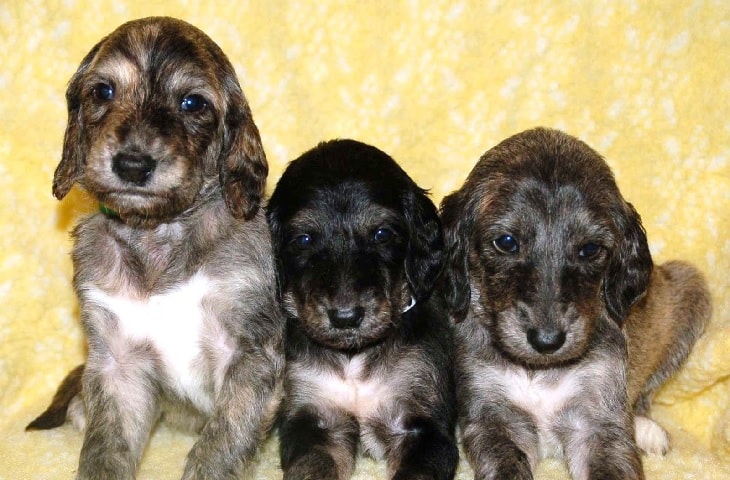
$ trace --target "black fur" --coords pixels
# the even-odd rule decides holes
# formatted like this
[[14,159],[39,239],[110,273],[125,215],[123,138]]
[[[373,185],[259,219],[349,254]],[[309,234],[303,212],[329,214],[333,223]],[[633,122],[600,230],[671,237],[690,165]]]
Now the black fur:
[[[386,458],[392,478],[453,479],[458,458],[454,435],[455,421],[454,382],[452,376],[452,340],[445,307],[431,292],[441,270],[443,243],[441,227],[434,204],[390,157],[374,147],[351,140],[336,140],[320,144],[291,163],[279,181],[268,206],[267,215],[272,234],[281,297],[289,318],[286,344],[287,370],[280,428],[282,465],[285,479],[324,478],[347,478],[353,471],[358,442],[365,452]],[[344,389],[342,395],[327,394],[326,388]]]

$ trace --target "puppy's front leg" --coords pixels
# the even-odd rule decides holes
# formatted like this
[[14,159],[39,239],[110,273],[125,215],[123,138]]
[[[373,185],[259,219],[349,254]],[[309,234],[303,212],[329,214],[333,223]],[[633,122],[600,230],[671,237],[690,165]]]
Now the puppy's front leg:
[[467,457],[475,473],[474,480],[499,480],[503,479],[520,480],[533,480],[530,458],[535,459],[538,452],[528,450],[529,446],[534,446],[538,444],[537,432],[533,423],[523,412],[511,407],[505,398],[498,399],[485,399],[482,407],[475,412],[470,411],[464,412],[461,422],[463,437],[463,446]]
[[391,480],[452,480],[455,474],[459,455],[453,435],[449,434],[447,427],[432,419],[424,418],[415,418],[405,422],[404,428],[407,433],[400,440],[396,457],[389,462],[397,468]]
[[[260,443],[271,427],[280,398],[280,372],[284,362],[267,353],[265,349],[248,346],[246,354],[239,353],[229,366],[216,397],[216,409],[204,427],[198,440],[188,454],[182,480],[231,480],[238,479],[254,456]],[[276,348],[268,350],[275,353]]]
[[359,427],[356,419],[346,412],[339,410],[322,411],[312,406],[305,406],[291,413],[285,413],[280,429],[281,455],[281,465],[284,472],[284,480],[344,480],[350,477],[354,469],[355,459],[359,435]]
[[574,480],[644,480],[644,475],[639,451],[633,439],[630,422],[619,422],[613,418],[602,418],[583,423],[573,432],[569,441],[565,448],[569,467]]
[[159,416],[159,406],[157,400],[157,386],[152,382],[154,365],[150,359],[145,359],[144,348],[116,358],[110,354],[99,352],[99,343],[90,342],[91,347],[88,362],[82,378],[86,416],[86,427],[83,445],[81,450],[77,480],[132,480],[134,476],[152,427]]

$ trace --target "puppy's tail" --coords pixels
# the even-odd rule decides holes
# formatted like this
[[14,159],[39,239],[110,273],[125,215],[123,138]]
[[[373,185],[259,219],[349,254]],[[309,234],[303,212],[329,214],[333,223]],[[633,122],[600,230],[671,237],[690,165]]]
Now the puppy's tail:
[[81,379],[84,369],[84,364],[78,366],[68,373],[58,388],[50,404],[44,412],[26,426],[25,431],[36,430],[45,430],[59,427],[65,423],[70,403],[81,391]]

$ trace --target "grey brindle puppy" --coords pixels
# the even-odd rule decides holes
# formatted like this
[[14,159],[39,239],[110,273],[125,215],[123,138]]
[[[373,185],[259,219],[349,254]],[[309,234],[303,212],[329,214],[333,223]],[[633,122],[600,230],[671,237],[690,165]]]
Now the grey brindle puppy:
[[272,424],[281,393],[283,321],[276,300],[268,229],[259,208],[268,168],[258,132],[232,66],[218,46],[198,28],[172,18],[148,18],[124,24],[101,41],[88,53],[70,82],[67,93],[69,121],[64,140],[63,157],[54,175],[53,194],[61,200],[76,182],[103,205],[102,212],[83,219],[73,232],[74,285],[79,299],[89,349],[87,363],[70,374],[48,410],[28,428],[50,428],[63,422],[70,402],[72,418],[86,427],[77,479],[133,479],[152,428],[161,417],[200,431],[200,437],[187,456],[183,479],[239,479]]
[[662,427],[646,417],[654,392],[683,362],[710,318],[710,297],[702,275],[692,265],[675,261],[654,267],[639,215],[623,198],[605,161],[584,142],[556,130],[534,129],[511,137],[484,154],[461,189],[444,199],[441,210],[449,253],[446,295],[456,319],[457,369],[457,392],[464,449],[478,479],[531,479],[534,467],[542,457],[565,457],[574,480],[643,479],[640,450],[663,454],[669,447],[669,439]]

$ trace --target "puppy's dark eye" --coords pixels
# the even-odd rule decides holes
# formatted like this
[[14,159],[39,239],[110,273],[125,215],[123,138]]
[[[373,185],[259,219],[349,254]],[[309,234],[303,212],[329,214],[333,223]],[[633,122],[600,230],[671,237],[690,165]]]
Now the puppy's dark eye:
[[207,105],[207,101],[200,95],[196,94],[192,94],[183,98],[180,107],[184,112],[193,113],[199,112],[203,110]]
[[508,254],[513,254],[519,252],[519,245],[517,239],[511,235],[507,234],[508,235],[503,235],[494,240],[492,243],[495,249],[501,253]]
[[376,243],[381,244],[389,242],[395,235],[393,231],[387,228],[378,228],[374,234],[373,239]]
[[293,244],[300,248],[306,248],[312,245],[313,241],[312,237],[308,234],[300,234],[295,237],[293,241]]
[[104,83],[100,83],[94,86],[93,92],[94,96],[97,100],[106,101],[111,101],[114,97],[114,89],[111,85]]
[[592,258],[599,254],[602,248],[601,246],[594,243],[587,243],[580,248],[579,253],[579,257],[583,259],[587,259]]

